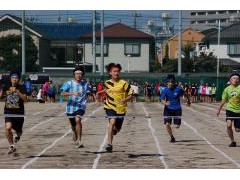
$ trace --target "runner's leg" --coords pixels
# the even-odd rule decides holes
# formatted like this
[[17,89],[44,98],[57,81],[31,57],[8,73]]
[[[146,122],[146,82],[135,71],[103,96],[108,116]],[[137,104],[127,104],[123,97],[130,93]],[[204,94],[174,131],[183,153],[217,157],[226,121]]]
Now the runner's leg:
[[228,118],[227,123],[227,132],[229,137],[231,141],[231,142],[235,142],[232,128],[232,120],[229,120]]
[[5,125],[5,131],[6,137],[8,141],[10,146],[14,144],[13,141],[12,125],[12,122],[6,122]]

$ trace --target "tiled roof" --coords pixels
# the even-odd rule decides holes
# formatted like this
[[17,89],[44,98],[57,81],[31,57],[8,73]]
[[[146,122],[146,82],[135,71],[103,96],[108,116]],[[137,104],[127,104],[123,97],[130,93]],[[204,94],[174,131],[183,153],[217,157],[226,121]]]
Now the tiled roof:
[[[120,23],[116,23],[105,27],[104,30],[104,38],[134,38],[147,39],[151,39],[155,38],[153,36],[143,32],[130,27],[124,24]],[[85,35],[81,38],[92,38],[92,33],[89,33]],[[96,31],[96,37],[99,38],[100,38],[100,35],[101,31],[99,30],[100,31]]]
[[[81,38],[82,35],[92,32],[92,23],[37,23],[26,21],[25,24],[27,27],[37,32],[43,36],[43,38],[45,38],[53,40],[76,40],[80,38]],[[5,16],[11,17],[12,18],[20,23],[21,23],[22,19],[19,17],[7,14],[0,18],[1,19]],[[96,29],[98,29],[101,27],[98,25],[97,24]]]
[[229,58],[220,58],[220,64],[224,65],[235,66],[239,66],[240,68],[240,63]]
[[45,38],[53,40],[71,40],[78,39],[83,35],[87,33],[92,32],[92,24],[90,23],[32,23],[30,27],[34,29],[36,31],[42,34]]
[[[233,24],[225,28],[220,31],[220,43],[227,42],[239,42],[240,40],[240,23],[235,23],[237,24]],[[213,33],[206,37],[206,40],[209,41],[217,42],[218,38],[218,31],[214,33]]]

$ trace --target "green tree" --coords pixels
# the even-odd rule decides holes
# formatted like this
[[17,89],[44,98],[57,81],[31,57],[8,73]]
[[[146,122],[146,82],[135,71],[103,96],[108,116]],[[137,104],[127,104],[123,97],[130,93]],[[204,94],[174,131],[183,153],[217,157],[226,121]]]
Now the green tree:
[[[19,35],[7,35],[9,36],[1,37],[0,40],[0,69],[7,71],[16,70],[21,71],[22,60],[22,54],[21,47],[22,49],[21,42],[21,36]],[[39,68],[36,64],[38,57],[37,55],[38,53],[37,47],[35,45],[32,38],[31,37],[27,35],[26,38],[25,44],[26,48],[26,58],[25,63],[27,73],[31,71],[35,71]]]
[[165,61],[169,60],[169,46],[167,42],[165,45],[165,56],[164,57]]
[[192,45],[188,43],[187,44],[183,46],[182,50],[182,54],[183,54],[185,59],[189,59],[190,61],[191,57],[191,51],[192,53],[194,49]]
[[171,59],[167,60],[165,64],[162,66],[161,71],[162,72],[177,72],[177,69],[178,63],[177,59]]
[[216,71],[217,61],[217,57],[212,54],[214,53],[210,52],[209,54],[203,53],[201,53],[199,57],[196,59],[195,63],[196,67],[196,71],[199,72],[211,72]]

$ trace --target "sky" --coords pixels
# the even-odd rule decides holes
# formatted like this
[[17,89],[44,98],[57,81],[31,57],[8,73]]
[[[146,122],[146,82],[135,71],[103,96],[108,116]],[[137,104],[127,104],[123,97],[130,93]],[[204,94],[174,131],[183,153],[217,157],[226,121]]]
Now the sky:
[[[153,20],[154,20],[157,25],[162,25],[161,16],[162,12],[167,12],[170,14],[171,20],[171,24],[179,23],[177,19],[178,15],[178,11],[162,10],[105,10],[104,13],[104,21],[105,25],[109,25],[117,22],[121,22],[131,26],[135,25],[134,24],[134,15],[137,14],[137,19],[136,17],[137,25],[138,27],[142,27],[147,25],[148,20],[152,19]],[[92,10],[64,10],[60,11],[54,10],[27,10],[26,12],[25,10],[26,18],[26,19],[30,20],[30,19],[35,21],[36,22],[46,22],[53,23],[62,22],[66,22],[68,18],[72,18],[77,22],[91,22],[92,18]],[[22,12],[23,11],[15,10],[0,10],[0,16],[1,16],[7,13],[12,15],[21,16]],[[100,11],[96,11],[99,15],[100,18]]]

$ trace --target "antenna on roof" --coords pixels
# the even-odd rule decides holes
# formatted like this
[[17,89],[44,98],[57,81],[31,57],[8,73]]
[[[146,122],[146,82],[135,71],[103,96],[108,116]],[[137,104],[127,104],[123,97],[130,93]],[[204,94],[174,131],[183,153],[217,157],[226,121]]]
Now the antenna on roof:
[[57,19],[58,23],[60,23],[62,19],[60,13],[60,11],[58,11],[58,15]]

